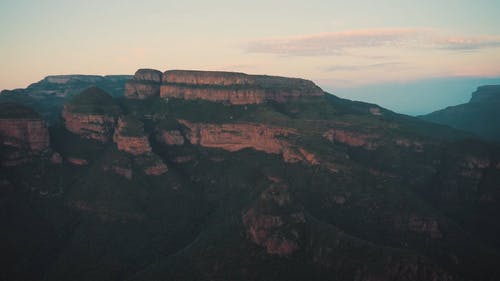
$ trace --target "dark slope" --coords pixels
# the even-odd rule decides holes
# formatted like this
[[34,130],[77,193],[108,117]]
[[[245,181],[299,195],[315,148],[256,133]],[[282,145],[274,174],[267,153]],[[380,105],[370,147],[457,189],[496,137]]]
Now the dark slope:
[[500,125],[498,121],[500,118],[500,85],[480,86],[472,95],[471,100],[467,103],[450,107],[418,117],[424,120],[446,125],[476,134],[478,136],[487,140],[500,140]]

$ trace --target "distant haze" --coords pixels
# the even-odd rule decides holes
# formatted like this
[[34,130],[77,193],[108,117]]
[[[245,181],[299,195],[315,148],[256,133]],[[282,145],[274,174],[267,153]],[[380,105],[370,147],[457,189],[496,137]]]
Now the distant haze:
[[472,93],[476,90],[478,86],[485,85],[500,84],[500,77],[496,78],[483,78],[457,77],[455,78],[437,78],[398,83],[384,83],[374,84],[357,87],[336,88],[330,87],[324,87],[324,90],[344,98],[374,103],[396,112],[411,115],[422,115],[451,106],[469,102]]

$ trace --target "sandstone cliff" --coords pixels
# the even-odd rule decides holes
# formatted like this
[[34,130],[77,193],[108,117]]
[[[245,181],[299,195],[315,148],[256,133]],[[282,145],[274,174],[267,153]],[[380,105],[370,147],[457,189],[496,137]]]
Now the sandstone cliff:
[[0,104],[0,142],[3,152],[1,158],[3,165],[14,165],[26,162],[30,160],[30,155],[35,154],[40,154],[49,148],[49,133],[45,121],[40,118],[34,111],[21,105],[13,104]]
[[245,212],[242,219],[247,232],[248,238],[254,243],[265,248],[267,253],[280,256],[285,256],[290,255],[300,249],[300,241],[304,239],[303,226],[306,221],[305,216],[301,209],[293,205],[287,186],[283,184],[273,184],[263,192],[255,204]]
[[250,75],[242,73],[210,71],[169,70],[163,73],[163,74],[156,70],[148,69],[140,69],[136,73],[133,79],[127,82],[125,93],[126,97],[134,99],[142,99],[159,96],[163,98],[177,98],[191,100],[199,99],[238,105],[247,104],[259,104],[268,101],[272,101],[283,102],[292,99],[315,96],[321,96],[324,94],[322,90],[312,82],[304,79],[257,75]]
[[190,143],[206,147],[220,148],[232,152],[246,148],[250,148],[272,154],[281,154],[284,160],[289,163],[304,162],[311,164],[319,164],[314,155],[299,147],[292,144],[283,138],[292,135],[297,135],[297,132],[293,129],[274,127],[270,127],[262,124],[244,123],[222,124],[215,124],[193,123],[183,120],[178,121],[189,129],[186,136]]
[[162,73],[159,71],[151,69],[138,69],[135,74],[134,77],[125,84],[125,97],[133,99],[146,99],[144,98],[159,96],[160,92],[160,87],[162,79]]
[[69,103],[65,104],[62,115],[67,130],[71,132],[86,138],[97,140],[101,142],[107,142],[111,139],[116,121],[116,117],[120,110],[118,106],[114,104],[112,97],[105,92],[98,88],[89,88],[72,99]]
[[147,135],[145,135],[142,122],[131,117],[119,117],[118,124],[113,137],[113,141],[117,144],[118,149],[124,151],[133,155],[139,155],[151,152],[151,147]]

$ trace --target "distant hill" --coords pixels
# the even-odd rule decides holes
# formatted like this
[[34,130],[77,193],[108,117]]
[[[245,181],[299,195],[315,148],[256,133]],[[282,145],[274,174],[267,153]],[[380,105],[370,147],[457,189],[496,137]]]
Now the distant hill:
[[4,90],[0,92],[0,102],[7,102],[23,104],[32,108],[41,114],[44,118],[50,122],[58,119],[63,105],[66,99],[74,96],[86,89],[90,87],[99,87],[114,97],[119,97],[124,95],[126,81],[134,77],[130,75],[110,75],[106,76],[90,75],[54,75],[46,77],[40,81],[29,85],[26,89]]
[[419,117],[422,119],[436,123],[448,125],[452,127],[473,133],[485,139],[492,140],[500,140],[500,123],[497,121],[500,120],[500,85],[489,85],[480,87],[473,93],[469,102],[467,103],[445,108]]

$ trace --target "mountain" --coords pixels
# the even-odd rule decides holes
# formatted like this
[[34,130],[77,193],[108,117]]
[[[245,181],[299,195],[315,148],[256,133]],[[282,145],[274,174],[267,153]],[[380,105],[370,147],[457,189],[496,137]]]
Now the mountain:
[[103,89],[113,96],[122,96],[124,92],[124,88],[125,82],[133,76],[127,75],[110,75],[106,76],[88,75],[54,75],[46,77],[40,81],[29,85],[26,89],[4,90],[0,92],[0,102],[11,102],[25,105],[35,109],[38,112],[46,119],[51,122],[55,122],[59,117],[59,113],[65,101],[75,95],[90,87],[95,86]]
[[464,132],[389,111],[376,105],[342,99],[324,92],[312,82],[303,79],[225,72],[141,69],[125,84],[123,96],[115,97],[97,87],[91,87],[66,100],[60,112],[62,120],[49,125],[45,145],[34,151],[30,144],[30,135],[10,133],[27,127],[6,125],[30,118],[40,121],[40,117],[30,109],[13,109],[0,120],[1,147],[16,155],[31,155],[25,161],[2,166],[0,177],[0,244],[1,280],[381,280],[497,280],[500,276],[500,190],[500,147],[493,143],[483,142]]
[[496,121],[500,119],[500,113],[498,110],[500,107],[500,85],[480,86],[473,94],[469,102],[467,103],[445,108],[419,117],[424,120],[449,126],[476,134],[478,136],[487,140],[500,140],[500,123]]

